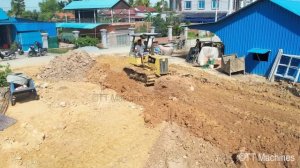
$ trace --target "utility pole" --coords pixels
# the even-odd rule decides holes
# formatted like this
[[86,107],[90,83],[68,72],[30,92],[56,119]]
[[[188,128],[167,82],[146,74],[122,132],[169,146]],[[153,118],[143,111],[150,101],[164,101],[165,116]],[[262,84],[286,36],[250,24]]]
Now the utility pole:
[[218,12],[219,4],[219,0],[216,0],[216,5],[215,18],[215,22],[219,21],[218,20]]

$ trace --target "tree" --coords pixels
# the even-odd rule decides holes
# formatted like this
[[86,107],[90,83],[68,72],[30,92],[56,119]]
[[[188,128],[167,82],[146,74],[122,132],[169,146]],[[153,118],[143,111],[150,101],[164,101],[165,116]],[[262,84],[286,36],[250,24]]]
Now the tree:
[[132,6],[134,5],[134,0],[129,0],[128,3],[131,7]]
[[180,35],[180,34],[182,30],[181,25],[180,27],[181,21],[181,16],[179,15],[173,14],[175,13],[170,13],[165,20],[162,17],[161,19],[161,14],[159,14],[155,17],[153,17],[153,25],[156,29],[156,32],[160,33],[163,37],[165,37],[167,36],[168,28],[166,28],[170,25],[174,26],[173,27],[173,35],[177,35],[176,36]]
[[39,4],[41,13],[39,17],[39,20],[48,21],[49,21],[54,18],[54,17],[56,13],[57,12],[61,10],[61,9],[57,1],[55,0],[46,0],[40,3]]
[[16,17],[20,17],[25,10],[25,4],[24,0],[11,0],[11,6],[12,8],[10,12],[9,11],[10,15],[12,15]]
[[150,0],[136,0],[134,4],[136,6],[144,6],[149,7],[150,5]]
[[23,12],[22,17],[23,18],[33,20],[38,20],[39,16],[39,13],[35,10],[33,11],[27,11]]
[[155,5],[154,8],[159,12],[165,11],[169,10],[167,1],[163,0],[160,0],[162,1],[158,1]]

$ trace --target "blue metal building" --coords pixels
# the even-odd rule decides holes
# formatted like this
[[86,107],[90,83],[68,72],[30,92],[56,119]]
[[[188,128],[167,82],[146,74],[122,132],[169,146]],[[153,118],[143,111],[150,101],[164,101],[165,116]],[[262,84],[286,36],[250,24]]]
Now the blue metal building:
[[223,42],[225,46],[225,54],[229,54],[236,53],[240,56],[246,56],[246,72],[264,76],[268,76],[274,62],[279,49],[283,49],[284,53],[300,55],[300,0],[259,0],[254,3],[214,23],[192,25],[188,28],[202,30],[208,30],[216,34]]
[[22,46],[24,50],[28,50],[29,47],[36,41],[42,42],[41,32],[42,33],[48,33],[49,38],[53,38],[57,36],[56,28],[56,24],[55,23],[47,22],[40,22],[24,19],[16,18],[12,18],[8,17],[6,13],[0,8],[0,48],[8,48],[14,42],[19,42]]

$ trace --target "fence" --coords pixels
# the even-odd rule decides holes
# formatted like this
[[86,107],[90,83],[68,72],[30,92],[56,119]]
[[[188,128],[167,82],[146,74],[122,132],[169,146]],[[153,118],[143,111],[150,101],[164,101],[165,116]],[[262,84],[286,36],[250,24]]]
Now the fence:
[[58,42],[58,37],[49,37],[48,40],[48,47],[51,48],[58,48],[59,47]]

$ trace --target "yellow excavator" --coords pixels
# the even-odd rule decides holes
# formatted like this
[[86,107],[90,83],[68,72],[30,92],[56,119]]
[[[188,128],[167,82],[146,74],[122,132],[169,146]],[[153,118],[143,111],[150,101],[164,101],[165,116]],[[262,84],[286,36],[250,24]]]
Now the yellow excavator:
[[[153,44],[154,38],[160,35],[159,33],[140,33],[138,34],[133,34],[131,35],[132,39],[132,42],[129,55],[129,61],[130,65],[124,68],[124,70],[130,78],[145,83],[146,86],[150,86],[155,84],[155,79],[163,75],[167,75],[169,72],[168,62],[168,58],[159,54],[158,52],[155,52],[155,47]],[[136,41],[140,40],[143,41],[143,51],[142,55],[138,54],[136,50],[136,45],[138,45]]]

